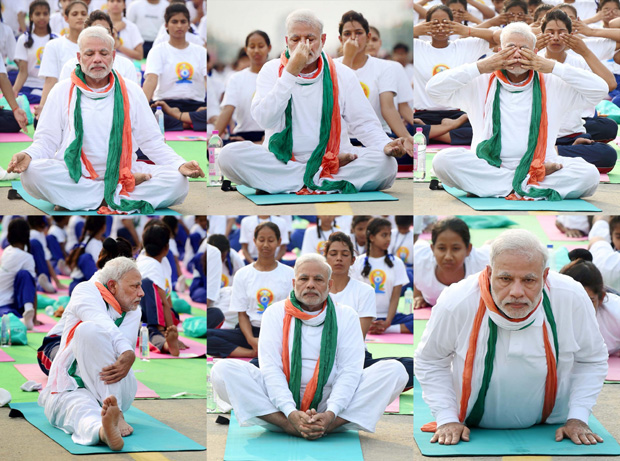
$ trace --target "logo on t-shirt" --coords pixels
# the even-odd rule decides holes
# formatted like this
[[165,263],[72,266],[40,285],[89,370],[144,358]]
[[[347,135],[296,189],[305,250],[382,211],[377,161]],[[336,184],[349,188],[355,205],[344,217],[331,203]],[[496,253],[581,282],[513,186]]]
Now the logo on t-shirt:
[[369,94],[370,92],[369,88],[364,82],[360,81],[360,84],[366,97],[369,98]]
[[229,278],[224,274],[222,274],[221,281],[221,288],[226,287],[228,286],[229,282]]
[[176,72],[178,79],[176,83],[178,84],[185,83],[193,83],[192,80],[194,71],[193,67],[190,63],[186,62],[181,62],[176,65]]
[[62,28],[60,32],[60,36],[67,35],[68,35],[69,31],[69,28],[67,27],[63,28]]
[[449,69],[449,66],[444,64],[437,64],[437,65],[433,67],[432,74],[433,76],[439,73]]
[[166,279],[165,290],[164,289],[166,296],[170,295],[171,291],[170,279]]
[[369,275],[369,280],[376,293],[385,293],[385,287],[386,275],[384,271],[379,269],[374,269],[376,270],[371,271]]
[[406,263],[407,260],[409,256],[409,252],[408,248],[404,247],[399,247],[395,254],[399,258],[404,262]]
[[256,297],[258,308],[258,313],[263,314],[267,307],[273,302],[274,296],[272,292],[268,288],[258,289]]
[[44,47],[39,47],[36,51],[35,55],[36,59],[36,61],[35,68],[39,68],[41,63],[42,56],[44,51]]
[[319,241],[317,244],[316,250],[317,252],[318,253],[324,256],[325,254],[326,241]]

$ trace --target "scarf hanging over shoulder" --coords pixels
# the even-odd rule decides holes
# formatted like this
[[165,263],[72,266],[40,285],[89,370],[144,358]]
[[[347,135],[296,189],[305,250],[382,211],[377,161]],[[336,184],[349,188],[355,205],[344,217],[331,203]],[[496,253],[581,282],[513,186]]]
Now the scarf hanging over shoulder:
[[[523,86],[533,80],[533,90],[532,107],[527,148],[516,170],[512,183],[515,193],[505,197],[510,200],[545,199],[554,201],[561,200],[559,193],[552,189],[530,187],[526,192],[522,187],[524,181],[529,174],[527,184],[533,186],[539,185],[545,176],[545,162],[547,142],[547,130],[548,126],[546,106],[546,90],[544,76],[538,72],[531,71]],[[487,90],[485,106],[487,115],[492,121],[492,134],[490,138],[479,143],[476,150],[476,155],[493,166],[500,167],[501,163],[500,155],[502,149],[500,95],[502,83],[511,85],[506,76],[505,71],[496,71],[491,76]],[[494,85],[493,101],[489,101],[489,94]]]
[[[311,408],[317,409],[323,397],[323,389],[328,379],[334,364],[337,344],[337,335],[338,329],[334,304],[329,295],[322,310],[317,315],[311,315],[303,312],[293,290],[285,303],[285,314],[283,326],[283,342],[282,357],[283,369],[298,410],[305,411]],[[316,364],[313,376],[307,384],[303,398],[300,404],[301,375],[302,367],[301,349],[302,341],[302,320],[311,320],[319,315],[326,310],[324,323],[315,326],[324,325],[321,338],[320,354]],[[295,316],[295,322],[292,352],[289,361],[289,339],[291,319]]]
[[[319,185],[315,184],[313,179],[318,170],[322,167],[320,178],[330,178],[339,171],[338,155],[340,151],[341,121],[340,114],[338,81],[334,62],[327,54],[321,53],[318,70],[309,78],[314,78],[322,72],[323,93],[319,140],[307,164],[303,179],[304,187],[296,194],[303,195],[317,193],[316,191],[339,191],[343,193],[357,193],[355,188],[349,181],[331,181],[325,180]],[[291,96],[285,110],[285,127],[281,132],[273,134],[269,141],[269,150],[281,161],[285,163],[293,159],[292,104]],[[281,54],[279,70],[280,77],[290,57],[288,50]]]
[[[155,211],[149,202],[138,200],[120,199],[120,204],[115,203],[114,198],[117,184],[121,185],[120,196],[127,196],[135,189],[135,180],[131,172],[133,153],[131,123],[129,110],[130,106],[126,86],[122,77],[112,70],[110,74],[110,82],[103,93],[94,92],[87,86],[83,72],[79,63],[71,74],[71,84],[68,108],[70,121],[73,125],[75,137],[64,153],[64,158],[71,178],[77,183],[82,175],[82,163],[90,175],[87,179],[94,179],[98,177],[82,148],[83,144],[84,134],[81,106],[81,99],[83,95],[93,99],[98,99],[108,97],[109,92],[113,91],[114,104],[112,126],[109,139],[108,154],[104,183],[104,197],[108,207],[102,207],[97,211],[101,214],[118,214],[136,210],[141,214],[151,214]],[[71,118],[72,101],[74,108]],[[76,94],[74,100],[73,95],[74,89]]]
[[[478,339],[483,328],[483,321],[487,309],[493,313],[512,323],[520,323],[530,318],[538,309],[534,309],[527,317],[520,319],[512,319],[504,315],[496,306],[490,291],[490,283],[487,271],[483,270],[479,277],[479,284],[481,295],[479,306],[474,321],[469,339],[469,343],[464,365],[459,416],[460,421],[470,427],[479,425],[484,413],[486,397],[492,377],[498,331],[497,326],[489,316],[488,321],[488,337],[483,365],[484,370],[477,370],[477,373],[482,373],[482,381],[477,398],[468,416],[467,411],[472,391],[472,383],[474,372],[474,364],[477,354],[482,354],[484,351],[478,351]],[[551,413],[554,407],[557,393],[557,360],[559,353],[556,324],[547,293],[544,289],[542,301],[545,315],[545,320],[542,329],[547,368],[547,373],[545,383],[545,394],[540,423],[544,423]],[[422,430],[428,432],[434,432],[437,426],[434,422],[423,425]],[[553,348],[549,339],[548,328],[551,332],[553,337]],[[524,325],[521,329],[526,328],[532,324],[534,320]]]

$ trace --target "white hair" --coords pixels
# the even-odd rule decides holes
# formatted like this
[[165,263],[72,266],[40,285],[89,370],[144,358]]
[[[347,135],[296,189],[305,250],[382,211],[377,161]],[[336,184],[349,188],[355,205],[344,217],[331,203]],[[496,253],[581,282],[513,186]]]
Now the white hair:
[[331,279],[332,271],[331,266],[327,263],[326,259],[322,255],[315,253],[310,253],[300,256],[296,261],[294,266],[295,278],[297,276],[299,269],[304,263],[309,262],[315,262],[323,266],[323,267],[327,272],[327,280]]
[[323,31],[323,23],[311,10],[303,9],[299,9],[289,14],[286,19],[285,24],[287,32],[287,37],[289,33],[290,35],[291,28],[293,24],[298,23],[303,23],[315,28],[319,29],[319,34],[322,35]]
[[84,42],[90,38],[97,38],[106,43],[106,45],[110,51],[114,51],[115,40],[110,34],[108,30],[101,26],[92,26],[84,29],[80,34],[78,38],[78,45],[81,53],[84,51]]
[[520,35],[530,41],[532,46],[531,49],[534,50],[536,43],[536,37],[529,26],[524,22],[514,22],[504,27],[501,33],[500,38],[501,45],[502,49],[504,48],[509,39],[513,35]]
[[106,284],[111,280],[118,282],[129,272],[133,270],[139,271],[138,267],[134,260],[126,257],[117,257],[106,263],[103,269],[99,273],[98,280],[105,284]]
[[514,252],[524,256],[531,261],[536,253],[542,256],[543,269],[546,266],[548,258],[548,253],[547,249],[533,233],[524,229],[512,229],[504,232],[491,243],[490,250],[490,264],[493,269],[495,261],[499,255],[505,252]]

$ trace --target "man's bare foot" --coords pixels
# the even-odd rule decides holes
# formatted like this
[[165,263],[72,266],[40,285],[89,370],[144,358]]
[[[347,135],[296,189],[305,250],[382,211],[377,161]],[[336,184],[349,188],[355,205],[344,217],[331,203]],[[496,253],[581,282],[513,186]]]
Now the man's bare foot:
[[167,327],[164,333],[166,338],[166,341],[163,347],[163,351],[167,352],[171,355],[175,356],[179,356],[179,349],[178,332],[176,326],[172,325]]
[[349,153],[342,153],[338,155],[339,165],[341,167],[342,167],[353,161],[357,158],[357,155]]
[[550,162],[548,162],[544,164],[545,168],[545,175],[549,175],[561,169],[562,169],[562,164]]
[[58,205],[57,204],[54,208],[54,211],[61,212],[66,212],[71,211],[66,208],[62,207]]
[[132,434],[134,429],[124,420],[124,417],[122,413],[121,414],[118,426],[122,437],[126,437]]
[[115,396],[109,396],[103,401],[102,410],[102,427],[100,428],[99,435],[101,442],[109,446],[112,450],[117,451],[123,449],[124,443],[119,427],[119,423],[121,418],[121,412]]
[[142,183],[151,179],[152,175],[151,174],[143,173],[136,173],[134,174],[135,184],[136,186]]

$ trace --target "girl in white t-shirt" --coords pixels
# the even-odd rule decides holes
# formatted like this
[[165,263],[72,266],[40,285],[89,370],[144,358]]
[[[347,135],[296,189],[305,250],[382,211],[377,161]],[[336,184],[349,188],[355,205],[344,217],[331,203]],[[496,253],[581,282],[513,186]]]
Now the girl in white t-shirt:
[[15,56],[15,60],[18,65],[19,71],[18,75],[12,87],[16,98],[20,92],[26,95],[31,104],[38,104],[40,100],[44,82],[38,75],[44,48],[48,42],[56,37],[52,32],[49,23],[50,11],[49,4],[44,0],[36,0],[30,4],[29,13],[29,17],[30,23],[28,32],[20,36],[17,42]]
[[409,215],[407,216],[395,216],[395,220],[397,228],[392,231],[392,239],[389,252],[402,260],[408,268],[413,267],[413,216]]
[[[352,271],[353,277],[368,284],[374,289],[377,308],[377,319],[373,323],[369,331],[372,334],[380,334],[387,332],[413,333],[413,314],[406,315],[397,312],[402,286],[409,282],[404,263],[399,259],[388,253],[391,237],[391,223],[385,218],[374,218],[369,223],[366,231],[367,253],[357,258]],[[391,325],[401,325],[388,330]]]
[[240,269],[235,275],[235,280],[229,310],[238,313],[239,325],[233,330],[207,329],[207,354],[224,357],[256,357],[258,349],[258,339],[263,312],[273,303],[286,299],[292,289],[292,281],[294,277],[294,272],[292,268],[278,262],[275,257],[277,251],[281,244],[280,228],[271,221],[261,223],[255,228],[254,237],[254,242],[258,250],[258,259],[253,263]]
[[124,18],[126,6],[125,0],[107,0],[107,12],[114,24],[114,29],[116,33],[115,40],[115,50],[121,55],[133,60],[139,60],[143,59],[143,45],[144,41],[137,26],[132,22]]
[[351,238],[354,248],[354,256],[358,257],[362,254],[366,253],[366,229],[369,223],[373,216],[367,215],[354,215],[351,224]]
[[180,115],[176,118],[164,112],[164,125],[166,130],[177,131],[183,130],[183,113],[194,112],[205,106],[206,60],[206,50],[202,47],[186,41],[186,33],[189,28],[189,12],[183,4],[175,3],[166,7],[165,23],[170,38],[168,42],[162,43],[152,48],[147,58],[143,90],[149,100],[156,101],[151,105],[155,111],[158,101],[163,100],[168,106],[180,108]]
[[470,242],[470,234],[468,226],[463,220],[456,218],[447,218],[436,223],[433,228],[430,247],[426,241],[418,240],[414,247],[414,271],[415,275],[414,288],[414,309],[425,307],[434,306],[441,292],[448,286],[484,269],[489,262],[488,246],[475,250]]
[[603,218],[596,218],[588,236],[590,243],[589,250],[593,256],[593,261],[602,274],[606,286],[610,287],[617,291],[620,291],[620,217],[616,216],[607,221]]
[[305,231],[301,250],[301,254],[316,253],[324,255],[325,251],[325,245],[330,235],[334,232],[340,230],[338,226],[335,223],[335,215],[331,216],[325,215],[315,217],[317,218],[316,226],[309,226]]
[[70,276],[73,280],[70,285],[69,290],[69,296],[77,284],[89,280],[97,270],[96,264],[103,246],[104,234],[106,230],[106,218],[103,216],[87,216],[81,235],[75,247],[71,249],[70,253],[66,260],[66,264],[72,271]]
[[256,88],[256,80],[258,73],[267,61],[271,46],[269,37],[264,31],[256,30],[246,36],[245,50],[250,60],[250,67],[231,75],[227,83],[224,98],[221,104],[221,111],[215,124],[215,128],[220,133],[224,133],[233,117],[235,126],[230,128],[230,141],[245,141],[262,142],[264,135],[264,129],[251,117],[250,107]]
[[54,13],[50,16],[50,26],[54,34],[60,37],[69,33],[69,27],[67,22],[65,19],[65,15],[64,13],[67,7],[71,2],[73,0],[59,0],[58,3],[59,10]]

